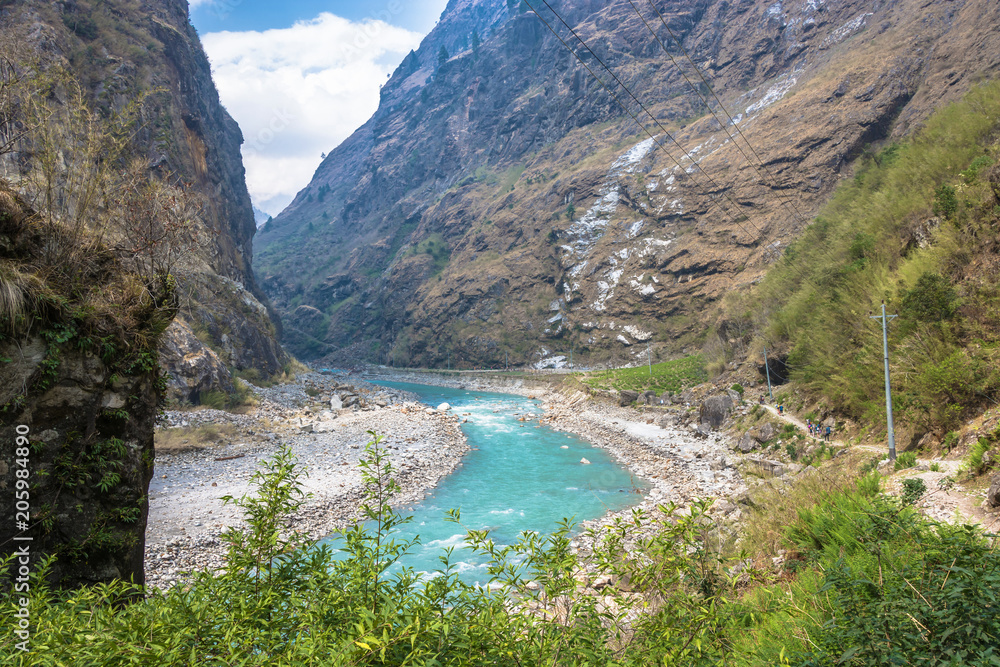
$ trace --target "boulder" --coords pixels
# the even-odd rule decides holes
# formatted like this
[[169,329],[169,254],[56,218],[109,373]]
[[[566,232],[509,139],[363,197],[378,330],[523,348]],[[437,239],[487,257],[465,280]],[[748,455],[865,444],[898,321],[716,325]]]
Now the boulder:
[[763,459],[754,459],[752,458],[747,460],[753,466],[757,467],[760,472],[766,475],[777,477],[783,476],[787,471],[786,465],[778,461],[775,461]]
[[737,447],[743,454],[749,453],[757,449],[759,444],[756,438],[749,432],[746,432],[740,439]]
[[623,407],[632,405],[638,400],[639,396],[638,392],[630,390],[622,390],[619,394],[618,401],[618,405]]
[[350,408],[355,406],[359,404],[359,396],[352,394],[346,394],[341,397],[343,408]]
[[451,408],[450,404],[446,402],[444,402],[437,406],[437,410],[441,412],[445,412],[450,410]]
[[991,484],[987,492],[986,499],[986,503],[988,507],[995,508],[1000,507],[1000,473],[999,473],[993,477]]
[[778,431],[777,427],[772,422],[768,422],[762,425],[761,425],[754,436],[759,443],[764,444],[774,438]]
[[330,409],[335,411],[343,409],[344,405],[342,399],[337,395],[333,395],[330,400]]
[[581,458],[580,463],[585,465],[589,465],[591,462],[587,459],[584,457],[585,458]]
[[658,398],[656,392],[651,390],[648,390],[642,394],[642,400],[644,404],[650,406],[654,405],[658,402]]
[[723,394],[710,397],[703,402],[700,409],[699,417],[701,425],[713,429],[717,429],[721,427],[733,406],[733,400],[727,395]]
[[182,319],[175,319],[164,333],[159,348],[159,356],[160,364],[167,377],[167,398],[177,401],[185,401],[197,404],[204,393],[215,391],[230,393],[234,392],[235,388],[232,377],[227,367],[216,353],[197,338],[189,326]]

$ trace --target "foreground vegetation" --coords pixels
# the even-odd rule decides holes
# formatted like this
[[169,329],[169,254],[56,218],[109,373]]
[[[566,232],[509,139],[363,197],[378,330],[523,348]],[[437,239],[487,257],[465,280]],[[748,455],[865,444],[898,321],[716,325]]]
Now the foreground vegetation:
[[[614,584],[597,595],[580,593],[580,558],[571,553],[568,524],[549,537],[525,533],[517,545],[496,545],[485,530],[468,533],[471,547],[490,556],[491,590],[462,584],[449,563],[453,552],[444,550],[439,576],[423,580],[409,568],[390,575],[390,568],[411,545],[398,532],[406,520],[390,508],[394,473],[375,437],[363,462],[368,528],[359,523],[343,533],[349,558],[335,561],[330,550],[287,530],[288,520],[305,499],[292,455],[282,450],[255,475],[256,496],[228,500],[243,509],[249,528],[226,533],[229,550],[226,571],[196,573],[191,582],[165,591],[143,591],[124,582],[61,592],[45,585],[45,567],[33,575],[30,606],[32,629],[31,651],[20,653],[11,634],[0,637],[5,665],[153,665],[174,664],[279,665],[308,664],[357,665],[833,665],[1000,665],[1000,556],[993,542],[974,528],[931,524],[899,501],[879,494],[877,474],[856,478],[817,472],[788,489],[759,496],[739,553],[728,547],[706,513],[710,502],[698,501],[686,512],[669,505],[654,518],[638,512],[607,527],[591,560],[590,579],[609,574]],[[8,590],[0,601],[4,627],[15,627],[15,598]],[[657,529],[625,555],[625,542],[650,522]],[[5,581],[14,565],[10,558],[2,564]],[[783,564],[776,568],[769,558],[780,550]],[[529,580],[539,583],[538,591],[524,587]]]
[[938,111],[912,140],[891,145],[862,159],[853,180],[845,183],[799,240],[792,244],[753,294],[733,295],[727,303],[731,329],[752,332],[741,344],[785,352],[792,380],[845,416],[884,426],[881,324],[868,315],[880,315],[883,300],[889,313],[899,316],[888,324],[895,416],[915,437],[932,431],[941,437],[997,399],[1000,388],[1000,264],[1000,82],[974,87],[962,101]]

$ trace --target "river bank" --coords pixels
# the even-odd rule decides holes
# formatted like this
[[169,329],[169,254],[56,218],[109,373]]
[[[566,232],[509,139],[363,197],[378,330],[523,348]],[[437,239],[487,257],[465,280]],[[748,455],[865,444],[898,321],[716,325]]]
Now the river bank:
[[[308,373],[292,384],[254,390],[258,404],[242,415],[215,410],[167,411],[158,432],[158,441],[170,434],[171,449],[158,448],[149,494],[150,508],[146,534],[145,564],[147,585],[168,588],[187,571],[223,568],[225,547],[219,536],[228,528],[242,526],[240,511],[220,500],[224,496],[240,497],[251,491],[250,480],[261,464],[283,446],[289,447],[306,475],[302,488],[313,496],[293,518],[290,528],[319,539],[357,519],[362,495],[362,476],[357,464],[371,438],[370,429],[386,437],[381,443],[397,470],[396,478],[402,489],[396,503],[401,509],[418,502],[458,465],[468,446],[455,414],[426,408],[404,392],[380,389],[356,379]],[[204,447],[192,444],[208,429],[226,434],[223,441]],[[182,435],[189,435],[189,448],[175,444]]]
[[[397,479],[403,490],[395,505],[403,510],[419,501],[459,465],[468,445],[460,428],[461,417],[416,403],[408,393],[374,386],[367,381],[387,380],[422,383],[468,390],[503,392],[536,398],[542,402],[544,414],[538,421],[560,431],[572,433],[604,449],[625,468],[648,484],[649,491],[636,505],[655,514],[657,505],[673,502],[683,506],[702,497],[734,498],[746,488],[728,457],[727,439],[721,434],[698,435],[686,423],[690,413],[682,407],[651,415],[597,401],[580,392],[567,394],[515,378],[456,378],[414,373],[384,373],[356,375],[308,373],[289,385],[254,389],[259,404],[243,415],[211,410],[167,412],[161,430],[210,428],[224,426],[231,438],[214,446],[177,451],[158,451],[154,477],[150,485],[150,509],[146,542],[147,584],[165,588],[184,576],[184,571],[221,568],[226,550],[219,536],[226,528],[241,525],[238,510],[218,499],[228,494],[237,498],[250,491],[249,481],[261,462],[270,458],[281,445],[289,446],[308,475],[303,487],[313,495],[289,526],[318,539],[356,520],[363,482],[357,464],[371,430],[387,435],[383,444],[399,472]],[[594,528],[631,513],[630,508],[584,523],[581,528]],[[740,512],[732,502],[720,501],[715,510],[724,514]],[[589,550],[588,538],[583,533],[573,541],[576,548]]]
[[[567,392],[553,389],[553,384],[543,379],[480,375],[461,376],[414,372],[390,373],[377,370],[366,372],[363,376],[374,381],[390,379],[470,390],[512,393],[541,400],[545,415],[540,421],[557,430],[574,434],[606,450],[624,467],[649,484],[649,491],[635,507],[655,516],[659,514],[657,507],[671,502],[683,507],[700,498],[717,498],[711,514],[737,521],[741,512],[734,500],[747,492],[747,486],[735,466],[736,458],[731,452],[731,437],[721,431],[702,435],[693,426],[694,413],[690,406],[674,406],[645,413],[632,407],[619,407],[577,391]],[[594,529],[633,514],[631,509],[607,513],[604,517],[580,523],[582,529]],[[576,548],[587,550],[592,546],[584,533],[573,542]]]

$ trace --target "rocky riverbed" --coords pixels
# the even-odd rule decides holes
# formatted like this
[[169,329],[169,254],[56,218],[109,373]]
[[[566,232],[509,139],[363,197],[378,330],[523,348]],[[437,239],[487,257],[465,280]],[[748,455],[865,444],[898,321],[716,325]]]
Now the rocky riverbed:
[[[239,510],[220,501],[223,496],[239,497],[252,491],[250,480],[256,470],[282,446],[289,446],[306,475],[303,488],[313,496],[293,519],[291,527],[318,539],[358,518],[363,482],[357,465],[373,430],[386,438],[382,441],[397,472],[396,479],[403,490],[395,503],[401,508],[418,501],[455,467],[468,447],[459,427],[460,417],[416,403],[410,394],[377,388],[354,378],[309,373],[290,385],[255,390],[257,405],[243,415],[214,410],[166,412],[159,430],[158,441],[170,435],[170,451],[157,451],[154,476],[149,489],[150,510],[146,536],[146,576],[148,585],[165,588],[184,576],[184,571],[222,568],[226,548],[219,537],[227,527],[242,525]],[[195,444],[207,428],[226,434],[224,441],[205,446]],[[178,438],[191,435],[187,446]]]
[[[700,421],[694,405],[682,403],[645,412],[632,407],[620,407],[580,392],[552,391],[548,383],[505,377],[474,376],[468,377],[430,373],[410,373],[390,376],[395,380],[483,391],[499,391],[533,397],[542,401],[545,415],[540,421],[557,430],[573,433],[606,450],[623,466],[648,484],[649,490],[635,506],[655,516],[659,514],[657,507],[673,502],[683,509],[696,499],[715,498],[712,514],[731,523],[739,519],[742,512],[735,501],[746,494],[747,485],[735,466],[742,457],[732,452],[734,443],[728,434],[706,428]],[[582,524],[581,528],[597,528],[610,523],[617,517],[631,517],[631,507]],[[575,547],[586,550],[592,546],[584,533],[573,542]],[[365,377],[391,379],[376,372],[368,372]]]
[[[261,462],[271,457],[280,446],[289,446],[308,475],[303,486],[313,496],[290,526],[319,538],[357,519],[362,480],[357,465],[372,430],[387,436],[383,443],[399,472],[396,479],[404,489],[396,504],[400,509],[419,501],[445,476],[453,471],[468,448],[459,426],[461,417],[449,412],[440,412],[415,402],[413,395],[368,384],[362,377],[308,373],[291,384],[254,390],[259,404],[244,415],[211,410],[168,412],[160,429],[196,435],[197,429],[225,427],[226,440],[213,446],[177,448],[177,437],[169,438],[174,451],[158,451],[154,478],[150,486],[150,512],[146,549],[147,582],[162,588],[182,578],[185,571],[222,567],[225,549],[219,535],[228,527],[241,525],[239,511],[219,499],[226,495],[238,497],[251,491],[249,481]],[[558,430],[571,432],[603,448],[650,487],[637,506],[656,515],[656,506],[672,502],[685,507],[695,498],[718,497],[713,512],[736,519],[740,511],[732,501],[747,489],[731,459],[729,436],[694,427],[691,406],[679,406],[652,413],[612,405],[579,392],[566,394],[515,379],[443,378],[425,374],[367,376],[368,379],[400,380],[530,396],[542,400],[545,415],[539,420]],[[631,513],[631,508],[587,523],[583,527],[597,527]],[[574,547],[587,551],[591,547],[585,534],[575,539]]]

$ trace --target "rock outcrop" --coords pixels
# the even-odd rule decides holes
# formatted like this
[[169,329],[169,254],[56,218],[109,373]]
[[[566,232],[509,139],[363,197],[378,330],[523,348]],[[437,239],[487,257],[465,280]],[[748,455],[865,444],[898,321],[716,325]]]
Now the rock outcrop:
[[[193,27],[189,24],[187,0],[155,0],[138,4],[124,1],[51,3],[38,0],[26,0],[2,6],[5,38],[24,43],[44,59],[46,68],[61,68],[80,82],[87,102],[104,117],[121,110],[135,100],[142,99],[142,123],[135,134],[134,157],[146,164],[149,179],[185,184],[184,196],[189,199],[195,225],[184,248],[172,250],[178,259],[172,268],[188,321],[199,323],[226,364],[238,369],[256,369],[266,376],[279,371],[288,360],[276,341],[278,332],[251,268],[252,239],[256,229],[240,152],[242,131],[221,104],[211,76],[211,67]],[[30,149],[10,161],[0,160],[0,174],[16,183],[32,165]]]
[[994,509],[1000,507],[1000,474],[996,474],[993,478],[986,495],[986,505]]
[[713,430],[720,428],[734,406],[733,399],[727,394],[708,397],[700,407],[699,416],[701,424]]
[[[5,187],[0,187],[0,273],[5,291],[18,295],[0,313],[0,510],[8,519],[0,524],[0,557],[11,553],[24,543],[14,538],[30,537],[31,569],[45,556],[55,555],[50,576],[52,584],[68,587],[120,579],[144,583],[143,554],[148,505],[147,492],[154,465],[153,428],[161,397],[156,347],[158,338],[178,309],[174,283],[164,276],[151,280],[133,273],[98,240],[59,225],[46,229],[31,210]],[[28,311],[45,294],[49,306]]]
[[189,325],[183,320],[178,318],[168,327],[160,347],[160,365],[168,378],[167,389],[167,398],[179,403],[198,404],[202,396],[208,392],[232,393],[235,389],[230,371],[216,353],[195,336]]

